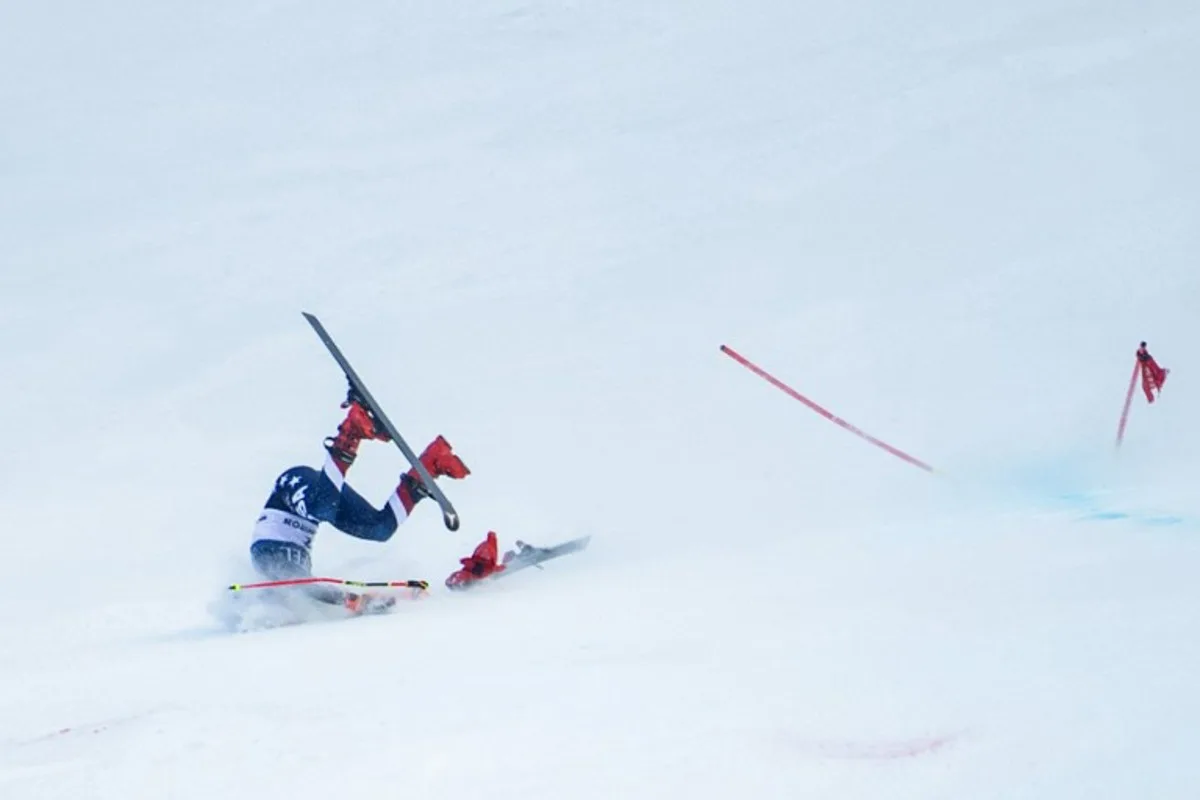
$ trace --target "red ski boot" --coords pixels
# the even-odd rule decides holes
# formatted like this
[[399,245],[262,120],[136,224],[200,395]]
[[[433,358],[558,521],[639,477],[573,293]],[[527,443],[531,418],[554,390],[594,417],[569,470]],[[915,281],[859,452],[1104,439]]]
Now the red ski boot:
[[439,435],[435,440],[428,445],[419,458],[420,462],[433,477],[449,477],[453,479],[463,479],[469,475],[470,471],[458,456],[453,453],[451,445],[443,436]]
[[503,571],[506,567],[498,562],[498,545],[497,536],[494,531],[489,531],[484,541],[477,546],[471,556],[460,559],[461,569],[451,574],[446,580],[445,585],[451,589],[466,589],[473,583]]
[[388,442],[390,438],[386,432],[377,428],[373,417],[367,409],[356,401],[349,400],[343,405],[348,408],[347,418],[339,425],[337,437],[325,439],[325,447],[342,469],[343,473],[354,462],[360,442],[365,439]]
[[[435,440],[428,445],[419,457],[420,462],[433,478],[444,477],[455,479],[462,479],[470,475],[470,471],[461,459],[454,453],[450,444],[443,436],[439,435]],[[414,468],[402,475],[396,491],[406,512],[411,512],[416,503],[429,494]]]

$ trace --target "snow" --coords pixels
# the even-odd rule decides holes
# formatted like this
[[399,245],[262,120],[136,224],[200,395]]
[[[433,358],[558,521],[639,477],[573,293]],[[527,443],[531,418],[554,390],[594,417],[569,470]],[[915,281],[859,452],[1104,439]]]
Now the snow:
[[[539,0],[332,4],[287,0],[175,4],[57,0],[0,7],[0,327],[3,583],[11,600],[0,612],[0,798],[395,796],[521,798],[1193,798],[1200,783],[1200,618],[1196,310],[1200,298],[1195,77],[1200,71],[1200,9],[1185,0],[847,0],[838,4]],[[446,487],[465,521],[453,534],[424,506],[383,546],[322,531],[315,551],[318,572],[364,579],[428,577],[436,590],[387,616],[230,635],[207,612],[225,584],[248,578],[248,533],[277,472],[319,459],[345,385],[299,311],[317,313],[415,447],[444,432],[474,473]],[[487,530],[541,544],[592,533],[589,551],[462,596],[436,588]],[[725,343],[847,421],[936,467],[929,476],[829,423],[719,353]],[[1112,447],[1134,349],[1142,338],[1172,374],[1159,404],[1136,398],[1124,448]],[[366,444],[350,482],[381,503],[403,466],[394,447]]]

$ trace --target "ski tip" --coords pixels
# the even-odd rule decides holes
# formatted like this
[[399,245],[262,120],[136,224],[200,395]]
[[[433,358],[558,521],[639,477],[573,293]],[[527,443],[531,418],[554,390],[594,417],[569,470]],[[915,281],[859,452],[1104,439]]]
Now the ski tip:
[[447,528],[451,531],[457,531],[460,525],[460,521],[457,513],[450,511],[446,511],[444,514],[444,522]]

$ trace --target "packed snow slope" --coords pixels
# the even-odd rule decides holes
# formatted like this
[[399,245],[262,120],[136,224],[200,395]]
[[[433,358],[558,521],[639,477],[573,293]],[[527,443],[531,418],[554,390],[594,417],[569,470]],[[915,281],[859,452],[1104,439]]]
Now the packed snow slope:
[[[805,2],[500,0],[421,3],[214,0],[195,4],[50,0],[0,5],[0,395],[4,605],[0,612],[0,793],[5,800],[154,797],[695,798],[1195,798],[1200,790],[1200,522],[1196,307],[1200,306],[1199,6],[1191,0],[856,0]],[[292,464],[317,463],[339,419],[344,381],[298,313],[318,313],[416,448],[443,432],[474,472],[445,486],[465,521],[454,534],[425,506],[384,546],[322,531],[314,549],[318,572],[357,578],[429,578],[436,591],[390,616],[231,635],[206,610],[225,584],[248,577],[248,534],[275,475]],[[436,589],[489,528],[505,543],[594,535],[588,552],[464,596]],[[852,423],[936,466],[930,476],[836,427],[721,355],[724,342]],[[1124,448],[1112,441],[1139,339],[1173,372],[1158,404],[1136,397]],[[367,444],[350,481],[381,503],[405,465],[392,446]]]

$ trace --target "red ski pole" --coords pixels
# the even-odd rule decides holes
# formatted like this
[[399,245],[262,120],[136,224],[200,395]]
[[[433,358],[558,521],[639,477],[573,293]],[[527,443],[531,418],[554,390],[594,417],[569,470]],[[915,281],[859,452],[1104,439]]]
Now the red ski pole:
[[928,472],[934,471],[930,465],[870,435],[853,425],[838,417],[782,382],[725,345],[720,345],[721,351],[760,377],[817,413],[835,424],[904,461]]
[[428,589],[428,582],[423,580],[389,581],[359,581],[327,577],[305,577],[300,578],[277,580],[245,584],[233,584],[228,587],[228,591],[240,591],[252,589],[307,585],[323,583],[348,586],[360,588],[401,588]]
[[1116,441],[1116,447],[1119,448],[1123,441],[1133,396],[1136,388],[1137,381],[1141,367],[1141,363],[1135,360],[1135,364],[1132,373],[1120,418]]

